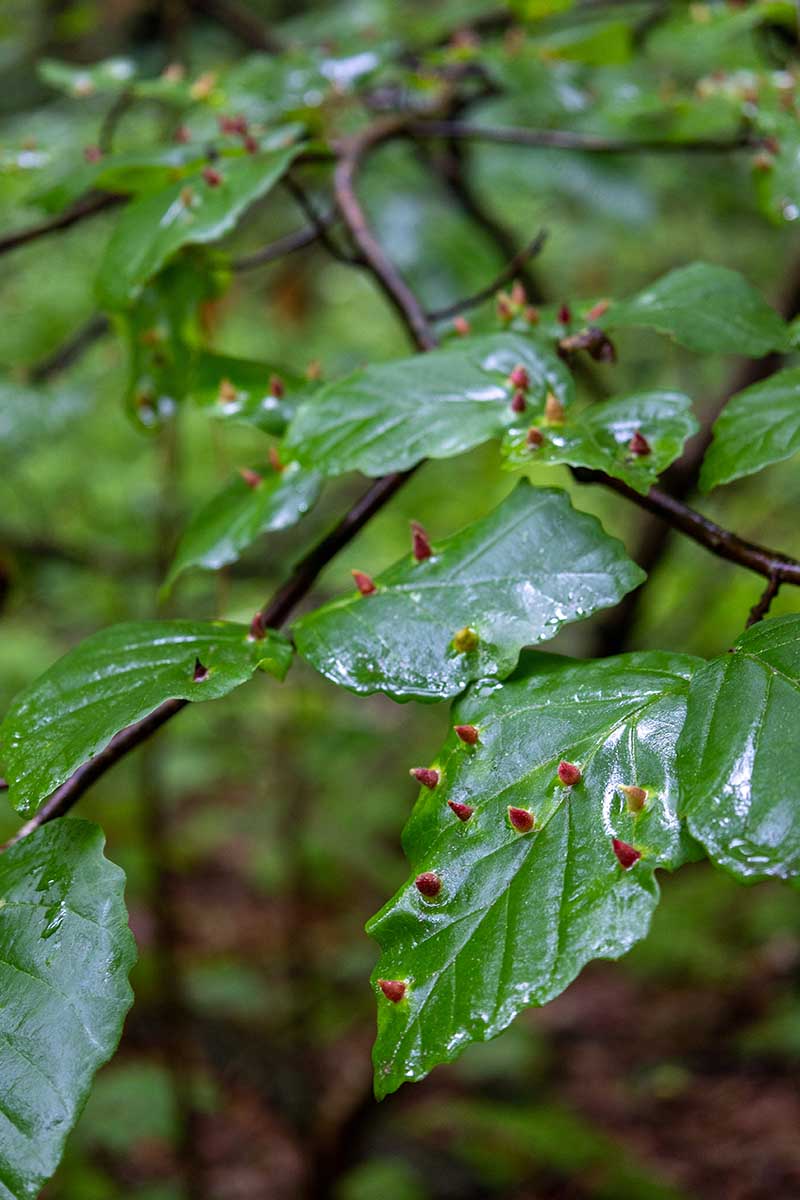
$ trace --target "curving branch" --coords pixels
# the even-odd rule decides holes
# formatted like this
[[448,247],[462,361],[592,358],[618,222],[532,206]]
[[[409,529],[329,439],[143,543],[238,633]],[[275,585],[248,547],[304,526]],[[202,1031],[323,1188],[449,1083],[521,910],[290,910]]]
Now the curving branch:
[[541,230],[532,241],[515,255],[489,284],[476,292],[446,307],[428,311],[428,318],[432,321],[441,321],[478,306],[487,300],[492,298],[503,285],[513,280],[527,263],[541,252],[548,235],[546,230]]
[[52,233],[61,231],[97,214],[125,202],[128,197],[113,193],[89,193],[62,212],[47,220],[0,237],[0,255]]
[[607,154],[632,153],[724,153],[756,147],[760,142],[746,131],[732,138],[711,138],[683,141],[660,139],[626,139],[579,131],[484,125],[455,120],[422,119],[409,122],[408,131],[412,136],[422,138],[444,138],[513,145],[531,148],[549,148]]

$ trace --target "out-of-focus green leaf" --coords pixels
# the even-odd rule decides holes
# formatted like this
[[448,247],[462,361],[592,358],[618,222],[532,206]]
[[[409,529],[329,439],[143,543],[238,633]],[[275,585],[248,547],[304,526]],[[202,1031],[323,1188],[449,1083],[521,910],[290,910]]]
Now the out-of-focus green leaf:
[[300,400],[312,395],[318,386],[280,367],[257,361],[200,350],[194,355],[189,380],[189,394],[196,403],[211,408],[216,417],[253,425],[270,435],[282,436]]
[[188,177],[161,192],[145,195],[126,207],[111,237],[98,275],[98,290],[102,303],[109,308],[125,308],[137,297],[145,283],[183,246],[216,241],[232,230],[243,213],[256,200],[260,198],[278,181],[300,150],[298,145],[224,161],[206,169],[207,173]]
[[[367,927],[383,948],[374,976],[379,1007],[378,1038],[374,1053],[376,1091],[379,1097],[457,1057],[470,1042],[487,1040],[502,1031],[524,1006],[546,1003],[564,989],[591,958],[618,958],[646,933],[658,896],[655,868],[678,866],[694,853],[677,819],[678,788],[674,750],[684,718],[689,678],[699,660],[663,653],[646,653],[581,663],[553,656],[527,653],[510,681],[477,685],[453,707],[453,725],[476,728],[479,741],[469,746],[452,731],[435,763],[440,781],[420,796],[403,837],[413,876]],[[417,874],[432,873],[441,883],[437,896],[426,899],[414,884]],[[406,983],[406,993],[398,1003],[386,998],[376,984],[381,979]],[[522,834],[510,823],[508,806],[533,815],[532,829]],[[564,787],[557,772],[562,759],[581,769],[580,782]],[[612,838],[639,852],[639,860],[621,865]],[[623,787],[638,787],[647,793],[642,804],[633,811]]]
[[705,492],[717,486],[756,472],[768,465],[789,458],[800,450],[800,368],[791,368],[771,376],[766,380],[742,391],[729,400],[713,427],[713,440],[702,466],[700,484]]
[[0,1195],[6,1200],[33,1200],[57,1167],[67,1136],[82,1110],[94,1073],[115,1051],[132,997],[127,977],[136,957],[123,900],[124,873],[103,856],[104,837],[98,826],[82,820],[60,820],[41,827],[0,856],[0,977],[4,1002],[0,1010]]
[[518,420],[509,406],[514,389],[508,377],[517,365],[525,368],[529,378],[529,401],[532,408],[542,406],[549,390],[565,405],[573,398],[574,384],[564,364],[550,351],[529,338],[505,333],[462,341],[424,355],[368,367],[322,388],[317,397],[301,405],[287,432],[287,445],[300,461],[330,476],[356,469],[371,477],[409,468],[427,456],[434,459],[454,456],[498,436]]
[[[567,410],[562,423],[549,424],[542,413],[530,413],[530,424],[523,429],[510,431],[504,441],[503,450],[509,466],[516,467],[545,463],[562,463],[596,469],[623,480],[645,495],[660,473],[682,453],[685,440],[698,430],[689,398],[681,393],[656,392],[614,399],[592,405],[579,412]],[[645,438],[649,451],[636,441],[632,450],[631,442],[638,433]],[[530,441],[530,428],[537,431],[543,440]]]
[[385,692],[397,699],[440,700],[456,694],[472,680],[489,677],[502,678],[513,670],[522,646],[552,638],[565,622],[583,619],[599,608],[610,606],[642,581],[645,575],[626,555],[621,544],[607,535],[595,518],[574,510],[565,491],[533,488],[524,480],[494,511],[443,542],[434,541],[432,557],[419,562],[409,555],[375,578],[376,592],[366,595],[355,594],[332,601],[295,623],[293,630],[298,651],[330,680],[359,693]]
[[40,59],[37,65],[38,74],[45,82],[72,97],[84,98],[98,93],[117,92],[125,90],[136,77],[136,68],[133,60],[123,57],[113,57],[88,66],[77,66],[52,59]]
[[169,588],[181,572],[193,565],[215,570],[237,560],[241,552],[263,533],[286,528],[300,520],[316,502],[321,488],[320,476],[290,462],[280,470],[258,463],[248,474],[249,482],[240,474],[197,512],[188,525],[177,548],[175,557],[165,582],[165,588]]
[[773,351],[786,351],[789,347],[788,329],[783,319],[739,273],[719,266],[698,262],[670,272],[630,299],[612,303],[601,321],[604,327],[642,326],[654,328],[693,350],[704,352],[740,354],[756,358]]
[[221,698],[248,680],[259,667],[282,680],[291,662],[292,647],[280,633],[268,630],[263,640],[252,639],[246,626],[220,621],[134,621],[112,626],[95,634],[67,653],[15,699],[0,728],[0,753],[12,803],[19,812],[30,815],[39,803],[85,762],[99,753],[119,730],[145,717],[167,699],[181,698],[194,702]]
[[800,616],[792,614],[758,623],[739,637],[731,652],[708,662],[692,680],[686,724],[680,741],[678,761],[682,794],[682,809],[692,833],[705,846],[711,858],[741,879],[786,878],[800,874],[800,744],[794,733],[800,720]]

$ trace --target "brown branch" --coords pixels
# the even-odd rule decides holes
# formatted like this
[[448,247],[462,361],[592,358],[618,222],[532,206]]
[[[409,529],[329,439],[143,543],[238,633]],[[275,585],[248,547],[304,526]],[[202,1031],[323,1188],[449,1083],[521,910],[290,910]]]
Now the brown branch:
[[91,193],[78,200],[64,211],[47,220],[0,237],[0,255],[52,233],[64,230],[86,219],[126,201],[128,197],[112,193]]
[[238,0],[190,0],[190,7],[214,21],[242,43],[250,48],[271,54],[281,53],[283,48],[278,40],[265,27],[259,18]]
[[498,289],[515,278],[530,259],[538,255],[543,247],[547,237],[547,230],[541,230],[532,241],[515,255],[498,274],[491,283],[478,291],[446,307],[428,311],[428,318],[432,321],[441,321],[478,306],[494,296]]
[[425,119],[409,122],[408,131],[411,136],[455,139],[514,145],[531,148],[549,148],[613,154],[624,153],[720,153],[752,148],[758,144],[758,139],[745,132],[731,138],[710,138],[687,141],[673,141],[662,139],[622,139],[581,131],[481,125],[455,120]]
[[320,237],[319,227],[310,225],[283,236],[258,250],[234,260],[231,265],[233,272],[244,272],[274,262],[318,241]]
[[780,587],[780,582],[776,577],[772,577],[768,581],[759,600],[751,609],[746,624],[746,629],[762,620],[768,614],[773,600],[776,596]]
[[53,376],[66,369],[79,359],[89,347],[107,334],[111,328],[109,318],[99,313],[94,315],[61,345],[45,358],[30,368],[28,374],[31,381],[38,384],[45,383]]
[[336,260],[350,266],[363,266],[363,260],[342,250],[330,236],[329,227],[332,223],[331,218],[326,218],[319,214],[314,204],[303,187],[289,172],[284,178],[282,182],[306,218],[318,233],[318,237],[330,255]]

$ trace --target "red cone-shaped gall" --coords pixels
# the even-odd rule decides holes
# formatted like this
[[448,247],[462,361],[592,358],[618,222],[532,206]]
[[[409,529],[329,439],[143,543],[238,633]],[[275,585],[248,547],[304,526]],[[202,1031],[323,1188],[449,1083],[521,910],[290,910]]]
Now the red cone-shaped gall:
[[256,154],[259,148],[257,139],[248,134],[243,140],[243,144],[245,151],[249,154]]
[[207,166],[203,169],[202,176],[206,183],[211,187],[216,187],[221,185],[223,181],[222,174],[215,168],[211,166]]
[[454,634],[453,643],[454,650],[459,653],[466,653],[476,650],[479,644],[479,638],[477,633],[469,627],[465,626]]
[[564,303],[560,305],[558,312],[558,320],[561,324],[568,325],[571,321],[571,312],[569,306]]
[[514,308],[508,295],[503,292],[499,292],[496,297],[496,308],[499,319],[504,322],[510,321],[514,315]]
[[469,321],[464,316],[457,316],[453,322],[453,329],[459,336],[464,337],[469,335],[471,328]]
[[634,785],[623,785],[620,789],[626,797],[628,811],[637,812],[642,810],[647,799],[647,793],[645,789]]
[[530,381],[528,373],[524,366],[520,364],[513,368],[509,376],[509,381],[514,388],[525,390],[530,386]]
[[461,822],[465,822],[469,820],[475,811],[473,806],[454,801],[448,801],[448,806]]
[[518,388],[513,394],[512,400],[510,405],[512,412],[519,414],[524,412],[526,409],[526,397],[524,391]]
[[527,304],[527,294],[524,286],[521,281],[515,280],[512,285],[510,296],[511,302],[518,307],[521,308]]
[[407,990],[407,986],[404,981],[379,979],[377,982],[386,999],[393,1003],[397,1003],[403,1000]]
[[598,318],[605,314],[609,307],[610,303],[609,299],[602,299],[595,304],[586,314],[586,319],[590,321]]
[[219,118],[218,123],[220,131],[223,135],[233,136],[234,135],[245,136],[248,131],[248,124],[246,119],[243,115],[227,116],[224,115]]
[[437,786],[440,778],[440,774],[438,770],[430,768],[412,768],[408,773],[423,786],[432,790]]
[[562,424],[564,420],[564,409],[563,405],[556,395],[550,390],[546,397],[544,418],[551,424]]
[[427,533],[421,524],[415,521],[411,521],[412,543],[412,547],[413,555],[416,561],[422,561],[430,557],[433,552]]
[[533,326],[538,324],[540,320],[540,310],[534,306],[526,306],[523,315],[525,320],[528,324]]
[[193,682],[203,682],[209,677],[209,669],[203,665],[197,657],[196,659],[193,674]]
[[477,743],[479,739],[479,730],[473,725],[456,725],[453,729],[461,741],[469,745],[473,745]]
[[648,456],[651,452],[651,448],[649,443],[638,429],[629,441],[628,448],[631,453],[638,456]]
[[559,764],[557,771],[558,777],[561,783],[565,786],[573,786],[580,782],[582,776],[580,768],[576,765],[563,760]]
[[641,852],[628,844],[618,839],[612,838],[612,846],[615,854],[619,862],[623,869],[628,870],[642,857]]
[[433,899],[440,893],[442,886],[442,882],[438,875],[434,872],[424,872],[416,877],[415,882],[415,886],[421,895],[428,899]]
[[284,470],[284,465],[281,460],[277,447],[271,446],[268,452],[269,463],[276,472],[280,472]]
[[526,438],[526,444],[529,449],[537,449],[543,445],[545,439],[541,431],[536,427],[531,427],[528,431]]
[[285,385],[283,379],[276,374],[270,376],[269,387],[270,396],[279,399],[283,398],[285,394]]
[[373,593],[377,590],[374,582],[369,575],[359,570],[353,569],[351,573],[357,588],[362,596],[367,596]]
[[235,402],[237,395],[236,387],[227,378],[223,378],[220,382],[218,396],[218,402],[225,404]]
[[507,809],[510,822],[512,826],[518,833],[525,834],[533,830],[535,822],[533,814],[528,810],[511,806]]
[[266,629],[261,611],[257,611],[251,621],[249,629],[249,639],[258,641],[265,637]]
[[243,467],[238,469],[240,475],[249,488],[256,489],[262,482],[262,476],[252,469]]

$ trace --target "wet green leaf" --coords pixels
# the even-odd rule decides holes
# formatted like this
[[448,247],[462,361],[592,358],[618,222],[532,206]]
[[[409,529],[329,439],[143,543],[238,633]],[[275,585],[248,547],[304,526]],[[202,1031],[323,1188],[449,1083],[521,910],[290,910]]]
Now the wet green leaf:
[[789,348],[788,328],[782,318],[739,273],[723,267],[699,262],[670,272],[630,299],[613,302],[600,323],[606,328],[641,326],[654,328],[693,350],[704,352],[738,354],[756,358]]
[[528,338],[507,333],[466,340],[427,354],[367,367],[346,378],[326,385],[315,398],[301,405],[287,433],[287,445],[300,461],[330,476],[357,469],[369,477],[409,468],[424,458],[448,458],[501,435],[518,420],[509,406],[514,389],[508,375],[519,364],[527,370],[530,382],[528,394],[531,407],[542,405],[549,390],[565,405],[572,400],[574,387],[570,374],[555,354]]
[[0,1009],[0,1195],[5,1200],[34,1200],[58,1164],[66,1138],[82,1110],[94,1073],[115,1051],[132,997],[127,977],[136,956],[124,905],[124,874],[103,856],[104,837],[98,826],[82,820],[58,820],[39,829],[0,856],[0,977],[3,999]]
[[771,464],[788,458],[800,451],[800,368],[792,368],[780,372],[732,397],[713,426],[713,440],[702,465],[700,480],[702,490],[707,492],[720,485],[754,473]]
[[231,231],[247,208],[266,193],[280,178],[301,149],[298,145],[219,162],[214,167],[216,183],[210,182],[202,173],[188,177],[159,192],[143,196],[125,207],[110,239],[98,276],[98,292],[102,303],[109,308],[123,308],[136,298],[144,284],[183,246],[216,241]]
[[[221,698],[248,680],[259,667],[283,679],[291,660],[291,646],[281,634],[270,630],[262,640],[250,640],[247,626],[221,621],[135,621],[116,625],[94,634],[61,658],[16,698],[0,727],[0,752],[11,801],[19,812],[28,814],[83,763],[101,751],[117,731],[143,718],[170,697],[199,701]],[[202,679],[194,679],[197,660],[207,671]]]
[[195,514],[184,532],[165,583],[165,588],[169,588],[181,572],[193,565],[215,570],[236,561],[243,550],[264,533],[286,528],[298,522],[316,502],[321,489],[320,477],[291,462],[279,471],[269,465],[255,464],[248,482],[240,473]]
[[683,809],[691,832],[704,845],[712,859],[741,879],[752,880],[775,876],[786,878],[800,874],[800,745],[796,736],[800,714],[800,616],[792,614],[759,623],[740,636],[731,652],[708,662],[693,678],[686,724],[678,749]]
[[220,418],[253,425],[268,434],[279,436],[283,434],[299,402],[313,394],[317,386],[283,368],[257,361],[200,350],[194,356],[189,381],[189,393],[196,403],[211,408],[214,415]]
[[[477,684],[453,707],[452,724],[476,727],[479,741],[469,746],[452,731],[434,765],[441,774],[437,787],[422,791],[403,836],[412,877],[367,927],[383,948],[374,976],[379,1012],[379,1033],[374,1053],[376,1090],[379,1097],[457,1057],[469,1043],[495,1037],[527,1005],[545,1003],[560,993],[592,958],[618,958],[645,935],[658,898],[655,868],[675,868],[695,852],[677,821],[676,743],[685,715],[688,681],[699,660],[666,653],[633,654],[584,662],[526,652],[516,673],[503,684]],[[415,887],[414,877],[431,871],[442,881],[439,895],[426,900]],[[534,814],[532,831],[518,834],[509,821],[509,805]],[[386,998],[376,985],[379,979],[406,982],[406,996],[397,1004]],[[611,840],[617,838],[642,855],[626,870],[617,859]],[[565,788],[556,773],[562,759],[581,768],[581,781]],[[623,786],[644,788],[646,797],[640,811],[631,811]],[[451,802],[474,810],[464,821],[448,806]]]
[[[682,454],[685,439],[697,431],[698,425],[692,413],[690,399],[682,393],[660,391],[619,398],[594,404],[579,411],[567,410],[563,422],[556,424],[547,423],[542,410],[525,412],[526,427],[508,432],[502,450],[510,467],[547,463],[565,463],[599,470],[621,479],[645,495],[661,472]],[[650,452],[637,452],[637,442],[631,449],[631,440],[638,433],[645,438]],[[543,439],[540,445],[529,440],[530,428],[536,429]]]
[[437,700],[455,695],[476,678],[503,677],[512,671],[523,646],[552,638],[564,623],[585,618],[598,609],[612,605],[644,579],[644,574],[626,555],[621,544],[607,535],[595,518],[575,511],[563,490],[533,488],[524,480],[494,511],[444,541],[433,540],[434,556],[417,563],[410,554],[375,578],[376,591],[368,596],[355,593],[330,602],[295,623],[293,630],[298,651],[328,679],[359,693],[383,691],[397,699]]
[[99,93],[117,92],[125,90],[136,77],[136,67],[132,59],[121,57],[112,57],[87,66],[79,66],[51,59],[40,59],[37,65],[37,72],[45,82],[72,97],[83,98]]

